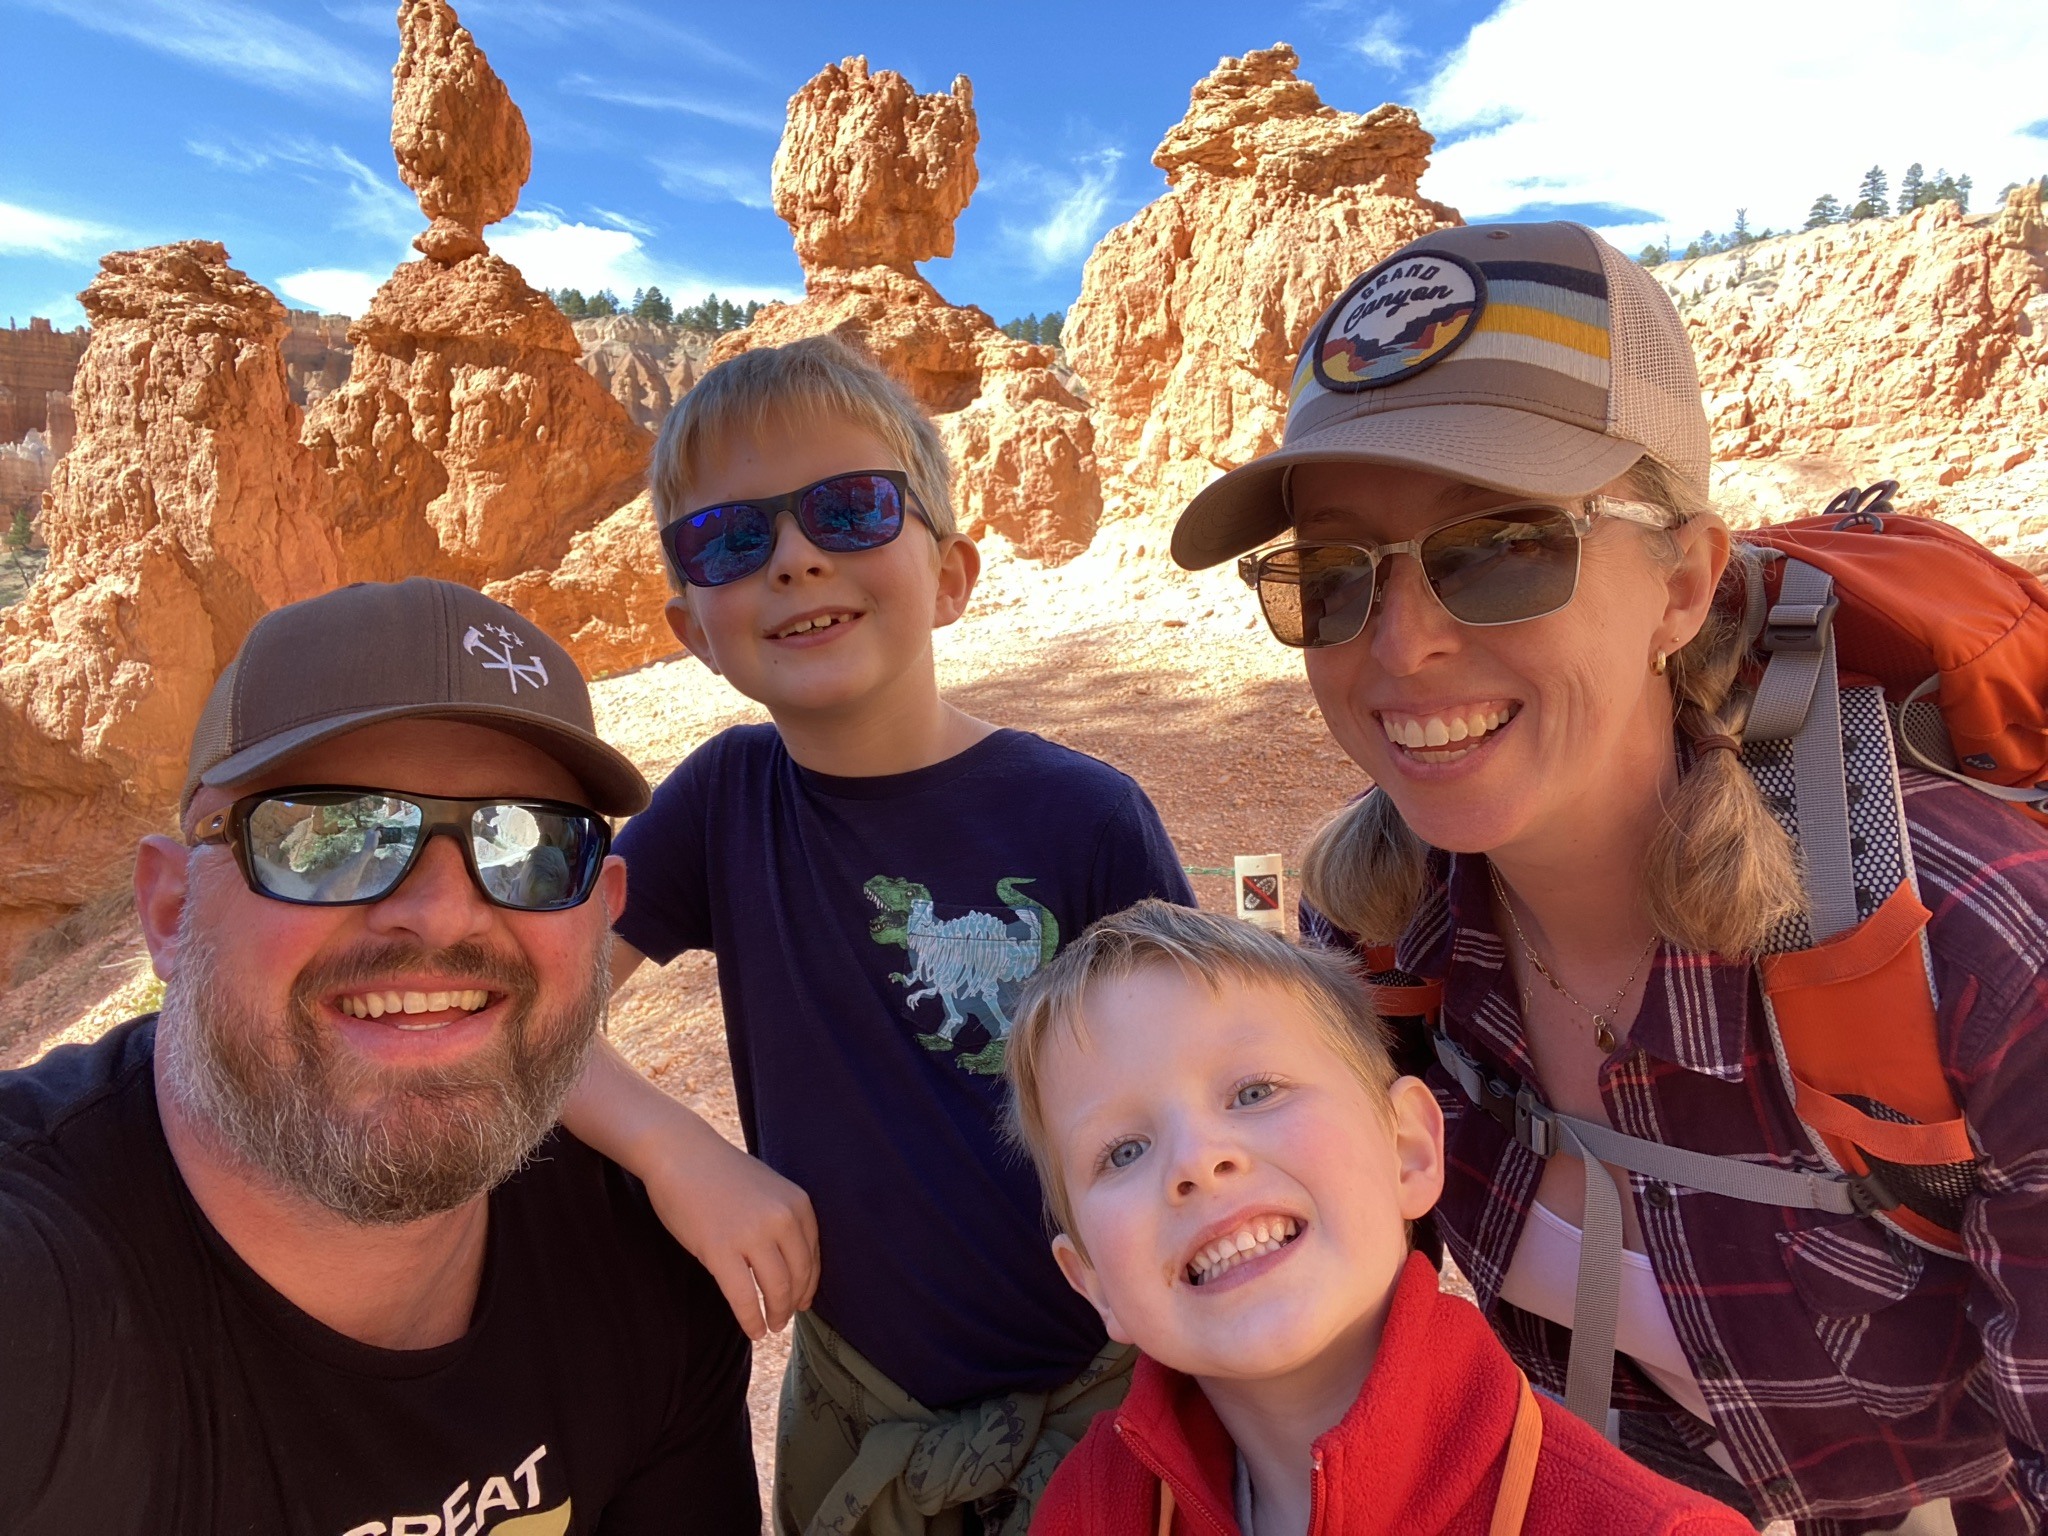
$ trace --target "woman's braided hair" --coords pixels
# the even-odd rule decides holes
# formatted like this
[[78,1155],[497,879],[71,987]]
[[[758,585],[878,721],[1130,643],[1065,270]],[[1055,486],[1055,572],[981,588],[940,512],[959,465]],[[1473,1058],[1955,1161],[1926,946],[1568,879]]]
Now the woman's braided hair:
[[[1658,935],[1681,949],[1735,956],[1754,954],[1772,927],[1804,904],[1797,853],[1734,752],[1711,750],[1695,753],[1671,795],[1641,872],[1643,896]],[[1424,892],[1429,849],[1407,826],[1389,796],[1376,790],[1337,813],[1315,835],[1303,860],[1304,893],[1334,923],[1368,944],[1392,944],[1406,928]],[[1750,571],[1759,558],[1753,548],[1737,542],[1712,612],[1698,634],[1669,660],[1668,679],[1676,705],[1676,734],[1693,741],[1715,736],[1741,738],[1751,700],[1739,677],[1746,645],[1741,616]],[[1655,460],[1644,458],[1629,474],[1631,496],[1666,513],[1674,525],[1709,509],[1703,499]],[[1676,561],[1678,547],[1665,530],[1651,529],[1662,557]]]

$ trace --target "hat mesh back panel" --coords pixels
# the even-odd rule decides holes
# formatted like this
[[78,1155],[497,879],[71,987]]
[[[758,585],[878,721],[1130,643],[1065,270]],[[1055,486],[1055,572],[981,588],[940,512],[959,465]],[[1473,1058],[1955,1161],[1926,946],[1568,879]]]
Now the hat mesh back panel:
[[1610,414],[1613,433],[1639,445],[1706,495],[1709,485],[1710,450],[1695,360],[1686,330],[1667,294],[1649,273],[1604,241],[1595,241],[1607,280],[1611,310]]
[[232,753],[235,682],[240,656],[231,661],[213,688],[195,728],[187,776],[180,798],[180,815],[188,808],[206,771]]

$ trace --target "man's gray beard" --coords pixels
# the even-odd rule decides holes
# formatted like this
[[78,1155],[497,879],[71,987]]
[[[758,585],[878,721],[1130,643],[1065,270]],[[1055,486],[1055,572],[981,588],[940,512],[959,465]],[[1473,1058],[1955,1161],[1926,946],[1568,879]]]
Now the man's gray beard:
[[[582,1070],[592,1038],[607,1016],[612,936],[607,929],[591,955],[590,985],[568,1005],[545,1016],[536,1013],[537,982],[529,966],[468,943],[435,953],[407,945],[370,945],[301,973],[293,985],[283,1032],[248,1008],[218,973],[216,955],[193,930],[193,907],[188,902],[181,924],[178,968],[165,988],[155,1046],[165,1088],[232,1151],[283,1186],[361,1225],[402,1224],[455,1208],[514,1174],[551,1128]],[[320,999],[404,970],[425,970],[506,995],[508,1012],[501,1039],[454,1067],[393,1072],[365,1063],[326,1036],[313,1011]]]

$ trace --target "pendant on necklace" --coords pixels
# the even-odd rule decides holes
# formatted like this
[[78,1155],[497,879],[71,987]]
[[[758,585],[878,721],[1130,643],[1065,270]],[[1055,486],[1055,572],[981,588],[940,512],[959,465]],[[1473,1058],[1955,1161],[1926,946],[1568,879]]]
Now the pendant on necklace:
[[1616,1037],[1611,1023],[1605,1015],[1594,1015],[1594,1042],[1602,1052],[1611,1054],[1616,1046]]

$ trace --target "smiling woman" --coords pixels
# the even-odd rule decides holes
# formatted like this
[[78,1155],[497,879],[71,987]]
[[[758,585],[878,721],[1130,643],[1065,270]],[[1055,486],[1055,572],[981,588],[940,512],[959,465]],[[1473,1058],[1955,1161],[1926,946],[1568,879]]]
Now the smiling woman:
[[[1987,1529],[2048,1511],[2048,1396],[2024,1362],[2048,1354],[2048,1300],[2026,1255],[2047,1242],[2032,1175],[2046,1144],[2036,1107],[2048,1081],[2048,1014],[2037,980],[2048,948],[2048,831],[1999,803],[2036,800],[2000,732],[2025,731],[2043,652],[2018,656],[1985,753],[1943,764],[1887,723],[1885,697],[1836,671],[1888,668],[1866,625],[1924,623],[1937,637],[1891,706],[1940,665],[1940,630],[2042,634],[2048,593],[1948,530],[1921,527],[1901,554],[1865,497],[1827,530],[1733,538],[1707,503],[1708,436],[1687,334],[1655,281],[1583,227],[1471,225],[1425,237],[1359,278],[1306,338],[1282,449],[1211,484],[1182,515],[1172,546],[1183,565],[1206,566],[1283,535],[1241,563],[1279,640],[1299,648],[1329,731],[1377,787],[1330,822],[1304,861],[1309,931],[1364,952],[1400,1025],[1397,1059],[1429,1077],[1447,1106],[1449,1175],[1435,1223],[1495,1327],[1532,1380],[1644,1460],[1761,1519],[1852,1519],[1868,1529]],[[1843,606],[1877,601],[1836,563],[1843,538],[1856,559],[1899,563],[1884,620]],[[1918,591],[1951,553],[1967,573],[1950,610]]]

